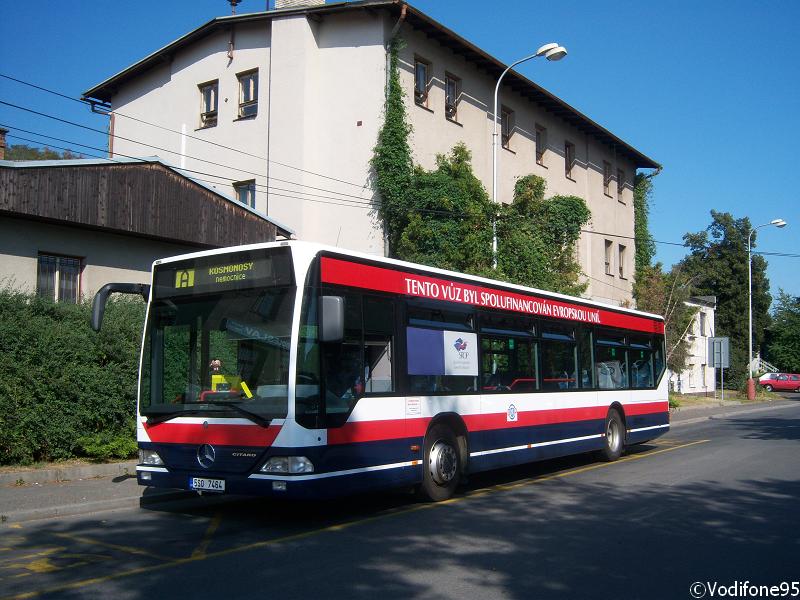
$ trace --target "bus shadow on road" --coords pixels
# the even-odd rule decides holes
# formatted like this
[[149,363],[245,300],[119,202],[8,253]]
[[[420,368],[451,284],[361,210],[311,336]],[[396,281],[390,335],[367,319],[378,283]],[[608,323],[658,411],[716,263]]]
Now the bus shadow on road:
[[[781,581],[796,573],[797,500],[800,490],[798,478],[727,476],[724,464],[717,474],[676,479],[675,465],[685,464],[688,477],[693,459],[706,460],[704,453],[689,455],[679,450],[660,455],[674,457],[669,470],[653,463],[634,479],[619,478],[617,466],[607,469],[600,480],[566,476],[600,464],[591,456],[578,456],[541,462],[472,477],[452,503],[426,504],[404,491],[309,503],[239,498],[205,497],[193,505],[149,508],[145,511],[32,524],[4,539],[14,551],[0,577],[4,593],[27,593],[48,589],[59,598],[122,596],[136,600],[155,597],[254,597],[295,598],[423,598],[460,596],[460,590],[484,590],[480,597],[529,598],[585,598],[589,597],[684,598],[692,581]],[[628,450],[636,465],[645,465],[647,453],[681,446],[666,440]],[[770,419],[755,419],[754,433],[772,435]],[[509,494],[502,490],[520,484]]]
[[[169,502],[143,502],[142,509],[157,513],[191,515],[207,518],[217,514],[224,515],[226,521],[235,520],[247,527],[270,528],[279,527],[282,532],[289,533],[296,529],[292,526],[311,527],[321,527],[355,518],[367,518],[387,512],[427,504],[427,500],[422,499],[410,488],[398,489],[365,494],[349,495],[323,500],[286,500],[240,496],[207,494],[203,496],[188,492],[180,498]],[[541,478],[549,477],[595,465],[604,465],[595,452],[541,461],[470,475],[460,487],[457,498],[487,490],[518,485]],[[661,443],[631,446],[626,450],[625,457],[643,455],[658,448]],[[671,442],[664,442],[663,446],[670,447]]]

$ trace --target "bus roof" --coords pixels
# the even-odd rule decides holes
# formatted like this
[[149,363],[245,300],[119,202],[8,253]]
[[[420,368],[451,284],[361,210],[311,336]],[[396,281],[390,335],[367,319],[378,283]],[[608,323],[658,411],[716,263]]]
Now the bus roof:
[[575,302],[589,306],[645,317],[660,321],[664,320],[662,316],[621,306],[613,305],[584,298],[572,296],[511,283],[409,262],[306,241],[293,240],[236,246],[196,252],[155,260],[153,267],[171,262],[206,256],[222,255],[230,253],[263,248],[281,247],[302,248],[309,254],[329,253],[384,265],[394,266],[487,285],[497,288],[524,292],[553,299]]

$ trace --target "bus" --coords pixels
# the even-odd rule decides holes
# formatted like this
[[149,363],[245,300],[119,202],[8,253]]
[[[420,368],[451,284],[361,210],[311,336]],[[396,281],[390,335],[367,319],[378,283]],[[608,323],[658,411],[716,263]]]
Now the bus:
[[140,361],[137,410],[138,484],[216,493],[303,498],[322,498],[384,488],[412,486],[431,501],[450,498],[470,473],[579,453],[596,452],[607,461],[617,460],[628,445],[643,443],[669,431],[669,423],[663,318],[652,314],[454,272],[298,241],[283,241],[199,252],[155,261],[150,284],[108,284],[95,296],[92,326],[99,331],[107,298],[111,292],[140,293],[148,300]]

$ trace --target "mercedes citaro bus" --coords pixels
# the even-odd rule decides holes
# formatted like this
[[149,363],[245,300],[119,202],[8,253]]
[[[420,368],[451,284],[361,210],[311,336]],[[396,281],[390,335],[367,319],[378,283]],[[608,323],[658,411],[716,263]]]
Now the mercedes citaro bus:
[[607,460],[616,460],[627,445],[641,443],[668,432],[669,423],[663,319],[659,316],[463,274],[293,240],[192,253],[154,262],[151,284],[108,284],[94,297],[93,328],[99,329],[107,296],[113,292],[141,293],[148,303],[139,370],[137,433],[140,451],[136,477],[141,485],[221,493],[316,498],[395,486],[415,486],[431,500],[446,500],[468,473],[594,450]]

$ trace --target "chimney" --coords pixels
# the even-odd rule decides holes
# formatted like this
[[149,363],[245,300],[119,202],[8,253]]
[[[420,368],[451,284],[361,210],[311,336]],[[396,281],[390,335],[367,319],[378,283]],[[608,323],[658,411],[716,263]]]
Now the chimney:
[[0,160],[5,160],[6,140],[6,134],[9,133],[7,129],[0,127]]
[[325,4],[325,0],[275,0],[275,10],[286,9],[318,6],[322,6]]

